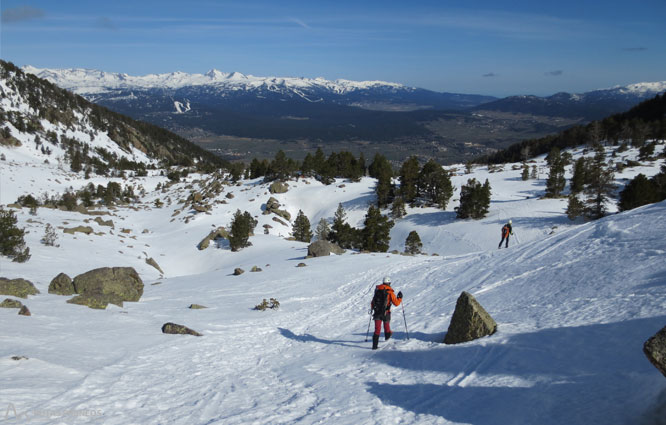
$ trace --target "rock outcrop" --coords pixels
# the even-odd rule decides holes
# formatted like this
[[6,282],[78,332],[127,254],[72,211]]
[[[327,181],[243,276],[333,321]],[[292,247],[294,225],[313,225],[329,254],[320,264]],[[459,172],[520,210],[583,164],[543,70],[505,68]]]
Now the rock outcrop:
[[286,183],[278,181],[272,183],[269,187],[269,192],[272,194],[276,194],[285,193],[288,191],[288,187],[289,187]]
[[26,298],[30,295],[35,295],[40,293],[33,284],[29,281],[21,278],[13,279],[8,279],[0,276],[0,295],[8,295],[22,298]]
[[162,327],[162,332],[166,334],[181,334],[185,335],[185,334],[197,336],[201,336],[203,335],[185,326],[169,322],[170,323],[165,323]]
[[444,340],[444,344],[456,344],[471,341],[495,333],[497,329],[497,325],[494,320],[478,302],[472,295],[466,292],[462,292],[457,301],[455,310],[452,317],[447,333]]
[[266,215],[270,214],[274,214],[290,222],[291,217],[290,213],[284,210],[280,210],[279,207],[281,206],[279,202],[276,198],[270,197],[266,204],[265,210],[264,210],[263,214]]
[[666,326],[652,337],[647,340],[644,345],[643,350],[649,361],[666,377]]
[[20,301],[7,298],[0,303],[0,308],[18,308],[20,309],[23,305]]
[[71,295],[75,294],[74,286],[72,280],[68,275],[64,273],[60,273],[51,281],[48,289],[48,293],[62,295]]
[[199,250],[203,250],[209,247],[211,241],[216,240],[214,239],[221,238],[228,239],[230,234],[226,231],[224,227],[218,227],[217,229],[210,232],[208,236],[207,236],[199,243],[198,248]]
[[164,275],[164,273],[163,271],[156,261],[151,257],[152,258],[147,258],[145,261],[147,264],[153,267],[157,270],[163,275]]
[[68,228],[64,228],[63,232],[68,234],[83,233],[87,235],[91,235],[94,231],[92,227],[88,226],[76,226],[78,227]]
[[100,308],[104,309],[110,303],[123,307],[123,301],[129,301],[134,302],[139,300],[143,293],[143,282],[133,267],[106,267],[92,270],[77,276],[73,279],[74,292],[80,295],[67,301],[69,303],[85,305],[91,308]]
[[29,316],[31,316],[31,313],[27,306],[23,305],[22,305],[18,313],[18,315]]
[[346,251],[337,245],[328,241],[319,240],[312,243],[308,246],[308,250],[307,257],[315,257],[328,256],[332,253],[338,255],[342,254]]

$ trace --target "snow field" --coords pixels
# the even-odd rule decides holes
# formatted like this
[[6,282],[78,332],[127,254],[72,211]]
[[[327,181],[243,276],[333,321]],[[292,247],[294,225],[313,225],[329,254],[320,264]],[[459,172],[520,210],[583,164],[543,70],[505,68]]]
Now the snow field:
[[[308,423],[559,424],[647,424],[666,397],[666,381],[641,353],[643,342],[666,324],[665,202],[583,224],[573,224],[563,215],[566,200],[541,200],[545,181],[520,181],[520,172],[508,165],[494,174],[479,166],[473,174],[453,177],[457,190],[447,210],[414,209],[392,229],[391,249],[403,250],[408,231],[418,230],[428,255],[354,254],[304,260],[307,244],[285,240],[291,229],[260,213],[269,196],[266,185],[254,180],[224,189],[235,197],[185,222],[191,210],[172,216],[192,190],[182,183],[163,193],[152,190],[167,179],[158,176],[136,179],[150,192],[136,209],[122,207],[101,218],[114,220],[113,235],[86,215],[40,208],[34,217],[25,209],[16,212],[33,257],[22,265],[0,258],[0,276],[29,278],[42,293],[24,300],[34,315],[24,318],[11,309],[0,309],[0,409],[10,402],[20,412],[101,410],[102,418],[32,417],[29,423],[182,424]],[[101,311],[64,303],[68,297],[47,294],[49,280],[62,271],[71,276],[101,266],[133,266],[146,284],[141,301]],[[356,183],[339,181],[328,187],[314,181],[289,182],[290,191],[275,196],[293,218],[301,208],[315,227],[320,218],[331,218],[339,202],[344,204],[350,224],[360,226],[374,191],[372,178]],[[14,156],[3,168],[0,202],[7,205],[22,194],[82,187],[89,182],[75,174]],[[463,289],[473,294],[499,324],[498,334],[456,347],[441,345],[457,298]],[[405,295],[404,305],[393,309],[394,339],[376,353],[365,340],[373,288],[387,274]],[[199,252],[196,246],[215,226],[227,226],[236,209],[250,211],[259,221],[251,246],[233,254],[223,243]],[[470,177],[490,181],[493,193],[489,217],[478,221],[454,220],[459,188]],[[59,234],[59,249],[39,244],[46,223],[71,227],[84,223],[105,235]],[[183,324],[205,334],[202,338],[161,334],[165,321]],[[500,226],[512,217],[516,234],[508,249],[497,250]],[[638,172],[653,175],[663,161],[616,175],[618,182]],[[272,296],[281,302],[280,310],[260,312],[251,308]],[[165,272],[163,277],[144,260],[152,256]],[[164,208],[151,207],[156,197],[166,202]],[[209,309],[189,310],[191,303],[203,304]],[[233,268],[242,267],[247,273],[232,277]],[[261,234],[265,223],[273,226],[269,235]],[[10,360],[13,355],[27,356],[28,360]],[[406,339],[403,311],[411,339]],[[263,272],[248,272],[256,264]],[[203,176],[189,175],[190,182]]]

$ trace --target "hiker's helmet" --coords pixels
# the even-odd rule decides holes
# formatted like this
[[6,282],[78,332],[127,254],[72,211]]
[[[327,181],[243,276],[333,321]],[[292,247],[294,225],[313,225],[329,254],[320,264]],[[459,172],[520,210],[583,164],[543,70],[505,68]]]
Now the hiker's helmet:
[[391,284],[391,280],[390,277],[387,276],[383,278],[383,284],[387,284],[389,285]]

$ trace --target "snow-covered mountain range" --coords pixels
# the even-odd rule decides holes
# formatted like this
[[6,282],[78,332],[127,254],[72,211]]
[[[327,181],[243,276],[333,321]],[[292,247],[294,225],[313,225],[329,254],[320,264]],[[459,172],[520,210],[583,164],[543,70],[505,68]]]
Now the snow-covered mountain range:
[[41,69],[26,65],[23,70],[50,81],[57,85],[82,95],[93,94],[122,89],[176,89],[193,86],[213,86],[232,91],[237,90],[255,90],[261,88],[269,90],[291,90],[295,92],[302,90],[324,90],[339,94],[344,94],[354,91],[379,87],[403,91],[412,91],[416,89],[399,84],[381,81],[355,81],[340,79],[332,81],[321,78],[314,79],[293,77],[258,77],[237,72],[225,73],[218,70],[212,69],[204,74],[192,74],[181,72],[135,76],[122,73],[110,73],[98,70],[82,69]]

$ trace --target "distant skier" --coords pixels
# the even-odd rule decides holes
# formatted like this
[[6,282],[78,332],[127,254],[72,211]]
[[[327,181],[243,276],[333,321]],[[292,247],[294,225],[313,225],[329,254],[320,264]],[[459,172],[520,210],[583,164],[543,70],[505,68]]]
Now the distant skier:
[[375,323],[375,331],[373,335],[373,343],[372,350],[378,349],[378,343],[381,331],[382,321],[384,325],[384,333],[386,342],[391,338],[392,334],[390,327],[391,311],[390,312],[391,305],[399,306],[401,303],[403,295],[401,291],[396,295],[391,287],[391,281],[389,277],[384,277],[382,284],[377,286],[371,303],[371,309]]
[[498,249],[501,248],[502,243],[506,240],[505,248],[508,248],[509,242],[509,237],[514,234],[512,230],[512,220],[509,220],[502,228],[502,238],[499,244]]

